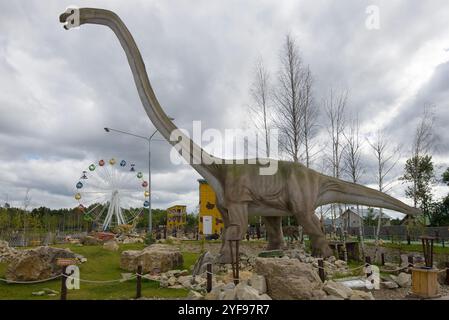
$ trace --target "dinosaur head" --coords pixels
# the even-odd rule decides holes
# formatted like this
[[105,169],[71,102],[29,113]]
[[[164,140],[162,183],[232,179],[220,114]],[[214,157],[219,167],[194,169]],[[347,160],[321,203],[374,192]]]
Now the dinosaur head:
[[60,15],[59,17],[59,21],[64,24],[64,29],[68,30],[72,28],[79,27],[80,25],[80,11],[82,10],[76,7],[68,7],[65,12]]

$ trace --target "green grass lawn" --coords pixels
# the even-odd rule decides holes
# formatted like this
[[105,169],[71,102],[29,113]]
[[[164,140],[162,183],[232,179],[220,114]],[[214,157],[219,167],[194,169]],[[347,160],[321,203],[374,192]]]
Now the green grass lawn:
[[[382,247],[383,247],[400,250],[406,252],[421,252],[423,251],[422,244],[415,243],[411,243],[409,246],[407,243],[394,243],[384,241],[381,246]],[[434,250],[433,248],[435,254],[449,254],[449,248],[447,247],[438,246],[434,246]],[[365,244],[370,246],[374,246],[375,244],[371,242],[365,242]]]
[[[114,252],[108,251],[99,246],[56,245],[55,247],[70,248],[73,252],[78,253],[87,258],[87,262],[80,265],[80,278],[90,280],[107,280],[122,279],[121,273],[130,273],[119,268],[120,260],[120,253],[125,250],[139,250],[144,248],[145,244],[127,244],[121,245],[118,252]],[[136,280],[128,280],[130,281],[104,284],[95,284],[80,282],[80,290],[68,290],[68,299],[92,300],[115,299],[129,299],[134,298],[136,291]],[[54,297],[42,296],[33,296],[31,292],[40,291],[45,288],[49,288],[60,292],[61,280],[57,279],[46,283],[34,284],[7,284],[0,281],[0,299],[59,299],[59,295]],[[184,289],[177,289],[159,288],[159,282],[142,279],[142,297],[148,297],[167,298],[171,299],[182,298],[188,294],[188,290]],[[195,253],[183,252],[184,264],[182,268],[189,270],[190,267],[196,260],[199,255]],[[5,278],[6,264],[0,264],[0,278]]]

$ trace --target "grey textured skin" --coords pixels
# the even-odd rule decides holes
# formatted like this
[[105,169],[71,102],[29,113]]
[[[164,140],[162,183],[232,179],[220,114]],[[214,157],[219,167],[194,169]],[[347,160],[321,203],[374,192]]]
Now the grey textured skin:
[[[170,141],[170,134],[177,128],[164,112],[157,99],[150,84],[143,60],[131,33],[116,14],[108,10],[89,8],[79,8],[79,24],[96,24],[108,26],[117,36],[125,52],[143,107],[154,125],[170,144],[180,146],[184,156],[188,154],[191,165],[213,188],[217,196],[217,206],[223,217],[225,229],[219,262],[228,263],[231,257],[227,240],[235,231],[230,225],[240,225],[240,239],[245,235],[248,223],[248,215],[254,214],[263,216],[269,240],[268,249],[279,249],[283,243],[281,223],[282,216],[295,216],[298,222],[311,239],[314,253],[328,256],[332,254],[315,212],[316,207],[332,203],[358,204],[395,210],[410,215],[417,215],[419,211],[388,195],[367,187],[347,182],[321,174],[298,163],[279,161],[277,172],[273,175],[260,175],[259,169],[262,165],[254,164],[223,163],[224,161],[207,153],[183,134],[178,141]],[[60,14],[60,22],[66,24],[71,22],[73,11]],[[204,163],[214,163],[209,165]]]

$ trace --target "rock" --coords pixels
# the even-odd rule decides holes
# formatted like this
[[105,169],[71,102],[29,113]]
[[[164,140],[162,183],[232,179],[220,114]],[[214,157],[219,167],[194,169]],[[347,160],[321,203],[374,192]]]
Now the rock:
[[395,264],[390,262],[385,262],[385,265],[383,267],[384,269],[389,270],[394,270],[398,268],[399,267]]
[[342,298],[337,296],[331,295],[327,296],[325,296],[320,299],[321,300],[345,300]]
[[177,281],[176,277],[173,276],[169,278],[168,281],[167,280],[169,286],[174,286],[177,282]]
[[95,237],[89,235],[82,237],[80,240],[81,244],[86,245],[97,245],[101,243],[101,240]]
[[119,250],[119,246],[117,242],[114,240],[109,240],[103,244],[103,248],[109,251],[117,251]]
[[256,273],[265,277],[268,296],[275,300],[304,300],[311,299],[313,290],[321,290],[323,285],[317,273],[310,264],[303,263],[296,259],[259,258],[256,258],[255,263],[255,269]]
[[225,290],[229,290],[233,289],[231,290],[235,289],[236,285],[235,287],[235,284],[232,282],[225,284],[223,288]]
[[390,289],[394,289],[399,288],[399,286],[396,282],[392,281],[383,281],[380,283],[383,288]]
[[172,289],[183,289],[185,288],[181,285],[177,284],[174,285],[169,287]]
[[204,299],[207,300],[220,300],[220,298],[221,290],[218,288],[213,288],[210,292],[205,295]]
[[204,299],[203,295],[196,291],[190,290],[187,296],[187,299],[190,300],[200,300]]
[[192,277],[190,276],[181,276],[177,278],[177,282],[182,285],[182,286],[186,288],[190,288],[192,284]]
[[258,300],[272,300],[272,299],[268,294],[264,293],[265,294],[260,295]]
[[400,266],[403,267],[407,267],[409,264],[408,259],[408,255],[406,254],[401,254],[400,256],[401,262]]
[[330,295],[336,296],[344,299],[348,299],[352,294],[353,290],[340,283],[332,281],[333,280],[327,280],[323,288],[324,291]]
[[179,275],[180,276],[185,276],[189,275],[189,271],[185,269],[181,270],[181,271]]
[[159,284],[160,287],[163,288],[167,288],[169,286],[168,281],[167,279],[160,279]]
[[49,288],[45,288],[42,290],[46,293],[45,294],[49,295],[53,294],[55,295],[59,294],[59,292],[55,290]]
[[263,251],[258,254],[258,257],[268,258],[273,257],[280,257],[284,256],[284,252],[281,250],[271,250],[267,251]]
[[337,260],[334,262],[335,266],[337,266],[339,268],[345,267],[347,265],[346,261],[342,260]]
[[406,273],[401,272],[398,276],[390,275],[390,276],[394,282],[396,282],[400,287],[405,288],[410,287],[411,285],[411,275]]
[[7,241],[0,240],[0,263],[4,262],[5,263],[9,263],[11,260],[18,252],[16,249],[9,247],[9,245]]
[[122,241],[123,244],[129,244],[140,243],[144,243],[144,239],[143,239],[140,237],[125,237]]
[[234,288],[225,288],[224,293],[223,299],[221,300],[236,300],[236,294],[235,285]]
[[260,300],[259,293],[257,290],[243,283],[239,283],[234,290],[238,300]]
[[203,273],[206,271],[206,267],[208,263],[209,263],[213,264],[215,257],[208,251],[207,251],[201,255],[200,256],[195,263],[192,269],[192,274],[194,275],[198,275]]
[[330,263],[334,263],[336,261],[336,257],[334,256],[330,256],[325,260],[328,261]]
[[267,287],[266,289],[266,284],[265,277],[260,275],[255,274],[254,273],[250,279],[249,284],[259,292],[259,294],[263,294],[266,293]]
[[170,245],[158,244],[153,244],[140,251],[138,250],[131,250],[123,251],[121,255],[120,266],[122,269],[130,271],[135,271],[140,263],[141,263],[143,272],[152,272],[156,270],[160,272],[166,272],[175,268],[182,266],[183,262],[183,258],[179,249]]
[[325,292],[322,290],[314,290],[313,289],[312,294],[313,299],[320,299],[326,296],[326,292]]
[[166,271],[168,272],[166,273],[168,277],[177,277],[181,275],[181,270],[168,270],[170,271]]
[[61,267],[57,265],[57,258],[68,258],[76,260],[77,255],[68,249],[55,248],[46,246],[42,246],[37,248],[19,251],[10,262],[6,271],[6,279],[13,281],[27,281],[42,280],[59,275],[61,271]]
[[350,296],[350,300],[375,300],[375,299],[371,292],[367,292],[359,290],[352,290],[352,295]]

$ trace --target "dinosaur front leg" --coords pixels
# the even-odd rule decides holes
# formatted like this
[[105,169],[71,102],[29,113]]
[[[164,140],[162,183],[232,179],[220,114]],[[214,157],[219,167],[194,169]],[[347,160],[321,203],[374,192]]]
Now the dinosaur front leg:
[[268,240],[267,250],[278,250],[282,248],[284,244],[284,238],[282,228],[282,217],[262,217],[264,222]]
[[[225,225],[225,229],[223,235],[223,240],[222,245],[219,256],[217,260],[218,263],[231,263],[232,259],[230,245],[228,239],[235,236],[239,239],[243,239],[247,231],[248,223],[248,213],[246,204],[237,203],[235,204],[227,205],[226,210],[226,218],[224,218]],[[235,249],[233,247],[234,261],[236,261],[236,254]],[[239,230],[238,234],[234,234],[236,229],[237,225]]]

